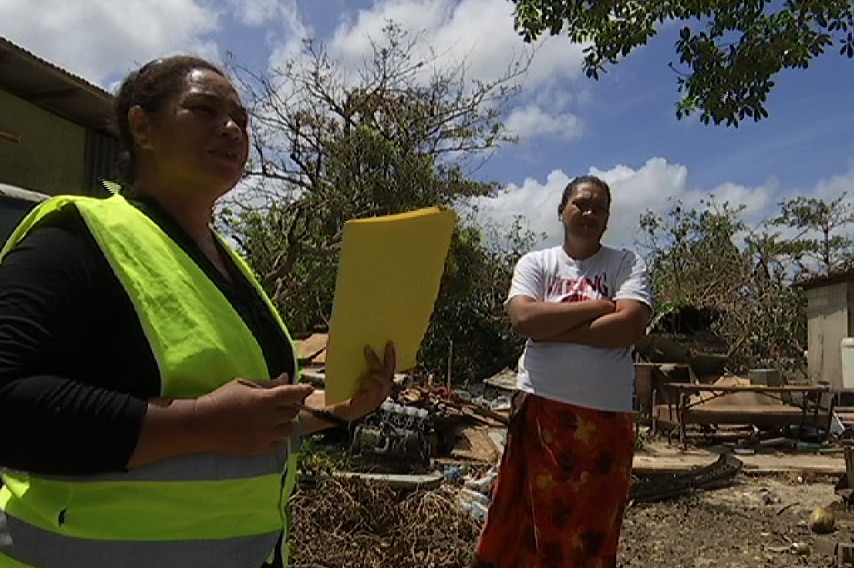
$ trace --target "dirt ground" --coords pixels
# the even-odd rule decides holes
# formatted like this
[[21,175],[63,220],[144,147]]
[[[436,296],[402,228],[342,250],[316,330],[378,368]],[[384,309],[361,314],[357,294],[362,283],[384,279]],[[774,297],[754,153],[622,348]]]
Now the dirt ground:
[[[733,485],[668,502],[633,505],[626,512],[619,563],[622,568],[686,568],[833,567],[833,559],[815,550],[816,537],[807,526],[809,515],[817,507],[830,505],[836,510],[836,531],[829,537],[850,542],[854,533],[854,513],[846,511],[833,491],[833,479],[804,479],[794,474],[754,477],[741,474]],[[465,568],[479,531],[479,523],[456,507],[454,486],[444,486],[436,490],[402,495],[385,488],[354,481],[329,481],[317,487],[300,490],[295,508],[296,567],[301,568]]]
[[712,567],[745,568],[802,566],[815,568],[833,566],[832,558],[815,550],[816,537],[807,526],[810,513],[817,507],[831,505],[835,512],[837,529],[829,538],[848,541],[854,532],[854,514],[846,511],[833,491],[833,479],[809,480],[793,474],[773,477],[750,477],[743,474],[729,487],[699,494],[666,503],[633,505],[627,512],[623,528],[620,560],[622,568],[701,568]]
[[[744,457],[746,473],[739,474],[732,485],[664,502],[632,505],[627,511],[622,532],[619,566],[623,568],[735,568],[788,567],[826,568],[835,565],[834,559],[816,549],[818,538],[808,527],[809,516],[816,508],[831,506],[836,518],[836,530],[824,539],[854,542],[854,511],[846,510],[833,488],[839,474],[818,467],[830,458],[780,455]],[[434,491],[394,492],[383,486],[333,480],[300,490],[294,507],[295,521],[296,568],[465,568],[480,531],[480,523],[460,508],[457,498],[461,482],[446,483]],[[449,459],[450,464],[492,464],[500,453],[489,435],[498,427],[468,427]],[[640,454],[648,459],[640,470],[654,470],[648,462],[683,467],[692,460],[700,464],[712,463],[714,456],[696,449],[684,453],[676,446],[651,441]],[[766,473],[790,468],[791,473]]]

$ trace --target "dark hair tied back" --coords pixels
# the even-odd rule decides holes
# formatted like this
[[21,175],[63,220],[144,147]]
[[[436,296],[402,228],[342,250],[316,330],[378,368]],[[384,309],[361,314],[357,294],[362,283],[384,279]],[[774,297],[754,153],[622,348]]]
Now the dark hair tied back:
[[120,152],[117,166],[120,184],[129,189],[136,181],[138,173],[134,139],[130,129],[128,114],[131,108],[138,106],[148,113],[154,115],[160,111],[170,98],[181,91],[187,74],[196,69],[207,69],[224,76],[224,72],[217,66],[199,57],[183,55],[177,55],[151,61],[127,76],[121,84],[115,97],[114,110],[115,127],[119,136]]

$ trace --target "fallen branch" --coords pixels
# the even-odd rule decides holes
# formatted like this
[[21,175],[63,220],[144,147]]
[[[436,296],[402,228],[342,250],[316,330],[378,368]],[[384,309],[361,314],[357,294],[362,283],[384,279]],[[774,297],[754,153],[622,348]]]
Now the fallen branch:
[[779,516],[780,515],[787,510],[799,504],[798,502],[794,502],[789,504],[788,504],[778,510],[776,514]]

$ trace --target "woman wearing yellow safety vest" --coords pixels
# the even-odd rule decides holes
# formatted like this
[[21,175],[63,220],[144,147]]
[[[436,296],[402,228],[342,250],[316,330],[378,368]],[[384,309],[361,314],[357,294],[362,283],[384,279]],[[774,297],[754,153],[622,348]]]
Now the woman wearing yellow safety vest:
[[[0,566],[19,568],[194,567],[253,568],[287,565],[288,500],[295,474],[290,442],[294,437],[327,427],[327,422],[298,410],[297,403],[322,404],[322,394],[295,383],[296,360],[286,328],[245,264],[210,227],[214,202],[238,183],[248,156],[247,113],[233,85],[219,68],[197,57],[177,56],[150,62],[124,79],[116,98],[116,122],[124,152],[121,166],[126,192],[104,199],[66,196],[49,199],[24,220],[4,248],[0,268],[0,466],[4,467],[0,504]],[[389,344],[381,356],[366,348],[371,371],[358,395],[327,410],[353,421],[379,406],[391,389],[396,354]]]

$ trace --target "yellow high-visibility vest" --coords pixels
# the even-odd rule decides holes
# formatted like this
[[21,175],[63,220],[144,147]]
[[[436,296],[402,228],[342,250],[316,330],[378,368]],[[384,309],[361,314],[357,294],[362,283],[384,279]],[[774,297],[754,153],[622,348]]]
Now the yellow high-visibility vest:
[[[170,459],[124,472],[82,476],[60,476],[5,470],[0,495],[0,566],[20,568],[150,568],[167,566],[257,568],[270,558],[281,534],[288,543],[288,500],[295,483],[295,456],[287,445],[277,453],[260,456],[233,456],[203,453]],[[65,207],[76,207],[119,281],[127,291],[159,368],[162,397],[188,398],[201,396],[236,378],[263,380],[270,378],[260,346],[243,320],[201,268],[154,222],[118,194],[106,199],[62,195],[43,202],[26,217],[8,240],[0,258],[24,238],[39,220]],[[245,263],[223,242],[239,269],[264,300],[290,342],[290,337],[278,314]],[[287,545],[282,552],[287,564]]]

